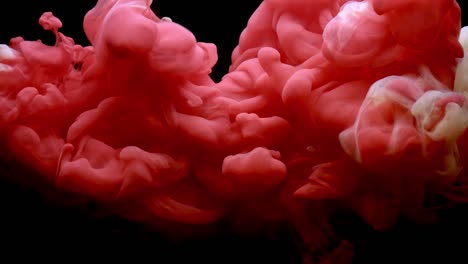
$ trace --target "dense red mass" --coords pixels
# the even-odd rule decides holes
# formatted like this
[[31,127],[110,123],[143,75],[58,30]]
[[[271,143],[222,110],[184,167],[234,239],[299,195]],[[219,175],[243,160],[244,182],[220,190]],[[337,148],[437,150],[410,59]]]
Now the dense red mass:
[[[323,263],[348,263],[350,244],[335,237],[326,219],[338,209],[326,207],[327,201],[335,201],[352,210],[377,230],[389,229],[400,216],[421,220],[431,209],[426,198],[438,193],[457,201],[466,201],[468,102],[463,48],[459,41],[460,9],[455,0],[265,0],[251,17],[232,55],[231,69],[219,83],[208,77],[217,59],[216,45],[198,42],[190,31],[169,19],[160,19],[150,9],[151,0],[100,0],[84,18],[84,29],[92,45],[84,48],[57,30],[63,25],[50,11],[38,20],[45,30],[54,32],[57,39],[54,47],[17,37],[9,45],[0,45],[0,134],[6,147],[4,154],[11,153],[24,164],[31,166],[58,188],[99,202],[121,205],[123,215],[191,224],[210,224],[227,217],[247,221],[292,221],[311,252],[321,252],[321,258],[306,258],[305,261]],[[466,46],[465,34],[460,40]]]

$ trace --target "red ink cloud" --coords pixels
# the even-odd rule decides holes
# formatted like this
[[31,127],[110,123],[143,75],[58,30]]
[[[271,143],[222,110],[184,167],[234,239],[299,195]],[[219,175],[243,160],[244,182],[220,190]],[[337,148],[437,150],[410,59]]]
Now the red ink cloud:
[[[310,252],[324,250],[333,239],[339,242],[324,257],[324,263],[342,263],[349,260],[350,245],[334,235],[326,219],[338,209],[324,208],[325,201],[337,201],[360,216],[376,230],[389,229],[399,217],[419,218],[432,210],[424,201],[433,192],[446,195],[456,201],[466,201],[466,196],[453,183],[466,181],[468,108],[464,79],[466,66],[463,48],[458,39],[460,31],[460,9],[454,0],[287,1],[265,0],[253,14],[234,51],[230,70],[219,83],[208,77],[217,59],[216,46],[198,42],[191,32],[175,22],[156,17],[145,0],[100,0],[84,19],[84,29],[92,45],[84,48],[59,32],[62,23],[48,11],[38,20],[43,28],[56,34],[56,44],[52,46],[16,37],[7,45],[0,45],[0,134],[6,145],[3,151],[37,170],[55,187],[101,202],[121,205],[123,216],[146,215],[146,222],[156,218],[191,224],[210,224],[224,218],[250,217],[266,221],[290,221],[295,224]],[[456,76],[454,69],[460,61]]]

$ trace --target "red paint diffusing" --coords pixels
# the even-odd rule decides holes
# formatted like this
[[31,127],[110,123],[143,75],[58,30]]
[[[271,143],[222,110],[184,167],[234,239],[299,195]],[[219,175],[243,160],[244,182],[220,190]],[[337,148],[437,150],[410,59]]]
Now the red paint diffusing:
[[[320,258],[305,258],[305,262],[348,263],[351,253],[348,243],[335,236],[327,219],[342,208],[351,209],[377,230],[387,230],[400,217],[419,219],[432,210],[426,199],[435,194],[443,194],[455,201],[466,201],[468,194],[464,192],[468,149],[466,130],[468,123],[468,106],[462,70],[457,76],[458,88],[454,90],[455,66],[465,54],[459,39],[460,27],[460,9],[454,0],[367,0],[363,1],[329,0],[265,0],[252,16],[233,54],[230,72],[217,84],[208,76],[218,57],[214,44],[201,43],[184,27],[170,20],[158,18],[150,9],[151,0],[99,0],[96,6],[84,17],[84,28],[92,46],[82,47],[58,31],[63,24],[48,11],[39,20],[42,27],[55,33],[58,42],[52,46],[18,37],[0,48],[0,132],[6,147],[3,151],[37,170],[59,189],[75,193],[99,202],[120,206],[123,216],[151,222],[155,219],[198,225],[215,223],[225,217],[240,222],[293,222],[310,252],[321,252]],[[327,207],[329,201],[339,202],[339,207]]]

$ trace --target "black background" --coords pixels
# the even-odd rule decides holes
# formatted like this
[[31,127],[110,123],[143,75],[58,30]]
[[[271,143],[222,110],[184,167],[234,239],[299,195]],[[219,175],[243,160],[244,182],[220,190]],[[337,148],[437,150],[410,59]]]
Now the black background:
[[[7,256],[16,260],[31,257],[36,261],[62,260],[67,263],[74,259],[89,261],[99,258],[110,262],[128,256],[132,257],[132,263],[184,263],[188,261],[198,263],[300,263],[300,256],[287,229],[281,230],[273,237],[247,237],[227,232],[205,239],[199,239],[174,246],[157,233],[141,225],[125,221],[114,216],[97,217],[94,206],[64,206],[51,203],[35,190],[34,183],[26,186],[0,176],[0,262],[6,262]],[[356,263],[397,263],[401,262],[468,263],[467,251],[468,247],[468,208],[458,206],[444,212],[441,223],[437,225],[415,225],[408,223],[401,223],[389,233],[376,233],[355,219],[339,225],[340,230],[356,244]],[[237,43],[240,32],[245,26],[249,17],[259,4],[261,0],[213,1],[198,0],[194,1],[154,0],[155,12],[160,16],[168,16],[193,32],[199,41],[215,43],[218,47],[219,61],[214,69],[213,78],[218,79],[225,74],[229,65],[231,52]],[[37,22],[42,12],[51,11],[62,20],[64,26],[61,31],[83,45],[88,44],[82,29],[82,20],[85,13],[94,6],[95,0],[24,0],[20,1],[2,1],[0,8],[0,43],[7,43],[11,37],[21,36],[29,40],[41,39],[45,42],[52,44],[55,38],[49,33],[43,31]],[[4,170],[16,177],[28,178],[30,173],[11,164],[3,164]]]

